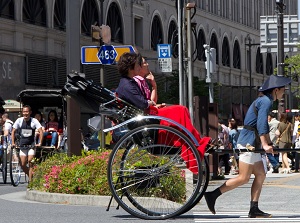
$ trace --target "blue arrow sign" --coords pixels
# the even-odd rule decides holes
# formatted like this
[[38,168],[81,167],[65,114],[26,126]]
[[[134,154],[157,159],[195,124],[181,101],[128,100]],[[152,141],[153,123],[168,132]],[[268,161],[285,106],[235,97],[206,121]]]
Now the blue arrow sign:
[[109,45],[102,45],[100,48],[99,53],[98,51],[97,57],[99,58],[100,64],[106,65],[110,65],[113,64],[117,55],[117,54],[113,46]]
[[171,44],[158,44],[157,46],[158,58],[171,58]]

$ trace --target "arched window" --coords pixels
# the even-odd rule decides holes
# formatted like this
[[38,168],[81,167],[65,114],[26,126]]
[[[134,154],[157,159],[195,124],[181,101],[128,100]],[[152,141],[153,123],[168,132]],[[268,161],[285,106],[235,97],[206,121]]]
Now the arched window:
[[23,21],[27,23],[43,26],[46,26],[46,13],[47,15],[46,9],[46,5],[44,0],[24,0],[23,3]]
[[178,35],[177,26],[175,22],[175,21],[172,20],[170,23],[168,33],[168,43],[172,45],[172,54],[176,59],[178,56]]
[[241,57],[240,48],[239,44],[237,40],[235,40],[233,54],[233,67],[237,69],[241,69]]
[[267,53],[266,64],[266,74],[269,75],[273,74],[273,68],[272,57],[271,53]]
[[81,29],[81,34],[88,36],[91,36],[91,26],[94,25],[98,24],[99,26],[99,18],[97,8],[97,6],[94,0],[89,0],[91,1],[84,1],[83,9],[82,10]]
[[197,56],[198,60],[202,61],[206,61],[205,50],[203,46],[205,43],[206,45],[206,40],[204,32],[202,29],[200,29],[198,34],[197,41]]
[[256,59],[256,73],[264,74],[263,73],[263,59],[262,55],[260,51],[260,47],[257,48]]
[[0,1],[0,17],[10,19],[14,19],[14,1],[12,0],[3,0],[5,1]]
[[210,47],[213,48],[217,49],[216,50],[216,64],[219,64],[218,58],[219,58],[218,44],[218,40],[216,35],[214,32],[211,37],[210,43]]
[[227,37],[224,37],[222,47],[222,65],[229,67],[230,67],[230,51],[228,39]]
[[157,44],[162,44],[164,42],[163,39],[163,31],[161,22],[158,16],[156,14],[153,19],[151,29],[151,50],[152,48],[155,52],[157,49]]
[[55,1],[54,10],[54,28],[60,30],[65,31],[66,29],[66,1],[64,0],[57,0]]
[[123,32],[121,14],[117,4],[113,2],[110,6],[108,11],[107,20],[107,24],[111,29],[111,41],[114,42],[119,43],[123,43]]

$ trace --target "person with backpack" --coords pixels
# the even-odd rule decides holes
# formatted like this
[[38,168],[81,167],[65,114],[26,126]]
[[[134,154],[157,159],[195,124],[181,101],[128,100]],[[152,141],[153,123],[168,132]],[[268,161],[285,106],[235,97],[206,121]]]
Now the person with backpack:
[[[13,125],[11,137],[12,137],[12,147],[16,147],[16,130],[18,130],[18,134],[20,135],[19,148],[20,146],[20,157],[22,170],[28,175],[30,181],[32,180],[33,166],[32,161],[35,155],[35,150],[33,146],[40,146],[42,145],[43,135],[42,127],[38,120],[34,118],[31,117],[32,111],[30,106],[28,105],[24,105],[22,109],[22,113],[23,117],[18,118]],[[38,129],[40,138],[37,144],[35,144],[35,129]],[[26,167],[28,163],[29,167]]]

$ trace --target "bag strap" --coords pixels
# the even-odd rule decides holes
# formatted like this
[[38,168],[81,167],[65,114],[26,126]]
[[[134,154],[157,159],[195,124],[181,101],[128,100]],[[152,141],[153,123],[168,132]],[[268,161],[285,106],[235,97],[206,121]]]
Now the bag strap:
[[281,138],[282,136],[286,131],[290,125],[291,123],[288,124],[288,125],[283,132],[282,132],[278,138]]

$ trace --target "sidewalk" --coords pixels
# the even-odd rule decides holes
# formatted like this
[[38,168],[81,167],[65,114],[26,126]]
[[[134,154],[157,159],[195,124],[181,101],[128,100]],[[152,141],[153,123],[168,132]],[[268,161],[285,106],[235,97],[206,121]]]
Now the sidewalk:
[[[270,173],[265,180],[261,197],[261,202],[263,206],[266,202],[271,204],[272,209],[277,206],[272,204],[278,204],[281,197],[283,203],[288,202],[288,197],[293,200],[293,194],[291,197],[288,188],[295,192],[298,197],[300,196],[300,173],[284,174]],[[65,204],[74,205],[101,206],[107,206],[111,196],[78,195],[70,194],[51,193],[32,190],[26,190],[26,200],[35,201],[45,203]],[[251,184],[254,177],[253,175],[248,183],[234,190],[222,195],[222,207],[224,210],[230,208],[244,209],[248,210]],[[225,180],[211,180],[206,191],[210,191],[224,183],[228,179],[236,177],[236,175],[225,175]],[[207,206],[203,198],[199,203],[201,205],[196,205],[193,209],[200,210],[207,210]],[[117,206],[117,203],[113,200],[111,207]],[[300,199],[299,197],[297,200],[297,206]],[[276,195],[276,199],[274,199],[273,195]],[[290,195],[284,195],[289,193]]]

